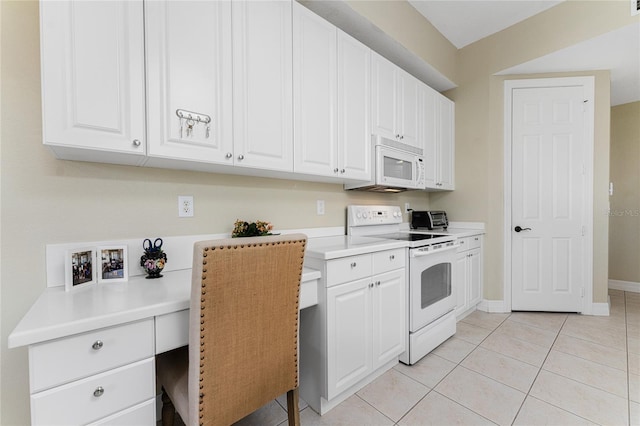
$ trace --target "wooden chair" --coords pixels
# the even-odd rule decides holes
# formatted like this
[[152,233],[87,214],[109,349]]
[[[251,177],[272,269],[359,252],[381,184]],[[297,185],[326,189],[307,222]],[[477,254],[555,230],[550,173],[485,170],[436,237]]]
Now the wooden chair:
[[163,425],[173,425],[175,409],[186,425],[229,425],[241,419],[287,391],[289,425],[300,425],[298,405],[298,344],[299,292],[306,238],[302,233],[291,235],[227,239],[198,242],[194,246],[190,315],[189,346],[157,356],[157,378],[163,389]]

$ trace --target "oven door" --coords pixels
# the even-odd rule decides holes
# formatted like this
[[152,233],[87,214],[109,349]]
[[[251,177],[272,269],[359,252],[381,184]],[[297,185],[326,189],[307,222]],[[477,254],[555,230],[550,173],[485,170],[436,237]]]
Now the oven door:
[[452,246],[429,252],[424,252],[419,249],[410,249],[409,253],[410,289],[410,331],[415,332],[454,309],[456,302],[452,292],[455,257],[457,244]]

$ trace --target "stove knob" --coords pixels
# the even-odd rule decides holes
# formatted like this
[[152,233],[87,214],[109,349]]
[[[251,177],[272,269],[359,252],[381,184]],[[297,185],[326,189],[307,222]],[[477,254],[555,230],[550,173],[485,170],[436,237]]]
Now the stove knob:
[[363,215],[359,212],[356,213],[356,218],[360,219],[362,216]]

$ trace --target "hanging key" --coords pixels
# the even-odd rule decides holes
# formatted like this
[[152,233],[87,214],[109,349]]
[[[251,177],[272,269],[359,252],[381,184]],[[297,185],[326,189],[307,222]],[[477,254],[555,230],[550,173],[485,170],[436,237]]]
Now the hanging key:
[[205,137],[208,138],[209,138],[210,134],[210,120],[206,121],[206,130]]
[[184,138],[183,137],[183,120],[182,116],[179,116],[180,128],[180,139]]
[[188,119],[187,122],[187,127],[186,134],[187,132],[187,137],[191,137],[193,132],[193,127],[195,123],[196,122],[192,119]]

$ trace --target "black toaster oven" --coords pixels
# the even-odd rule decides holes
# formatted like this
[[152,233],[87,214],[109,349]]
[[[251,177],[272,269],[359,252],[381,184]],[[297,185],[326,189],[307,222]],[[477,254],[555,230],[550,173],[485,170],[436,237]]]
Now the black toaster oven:
[[411,211],[411,229],[417,229],[421,228],[430,230],[437,229],[447,229],[448,225],[448,219],[445,211]]

